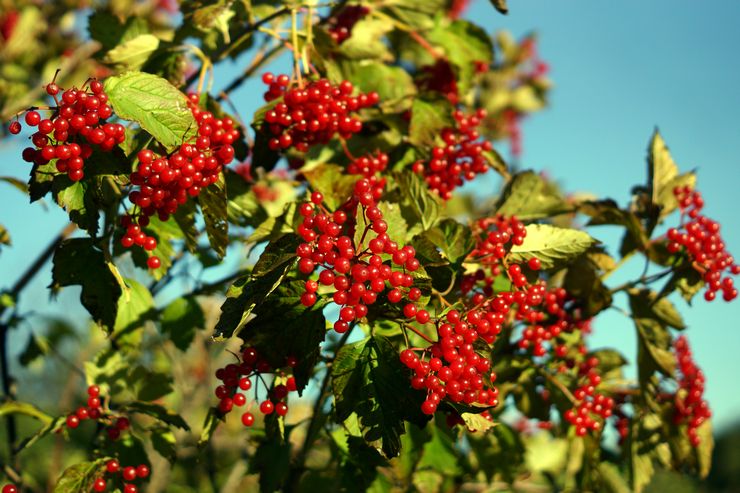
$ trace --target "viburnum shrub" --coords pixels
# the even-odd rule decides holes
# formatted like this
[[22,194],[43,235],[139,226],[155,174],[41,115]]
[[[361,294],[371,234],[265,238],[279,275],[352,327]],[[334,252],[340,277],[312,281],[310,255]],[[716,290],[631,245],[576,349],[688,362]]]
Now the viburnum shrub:
[[[707,476],[712,448],[711,411],[704,397],[705,377],[693,357],[677,303],[690,302],[703,288],[705,300],[737,298],[734,279],[740,271],[715,221],[703,215],[704,202],[694,172],[680,172],[657,130],[649,142],[647,179],[624,206],[610,199],[565,195],[547,176],[508,165],[500,150],[517,160],[523,152],[520,120],[548,102],[547,64],[538,57],[533,36],[516,41],[503,32],[494,36],[462,17],[466,1],[259,2],[138,2],[129,11],[117,4],[80,4],[75,13],[88,32],[76,35],[61,26],[62,2],[22,2],[0,17],[0,56],[12,59],[15,77],[29,79],[0,98],[8,142],[29,141],[12,172],[29,183],[10,180],[36,201],[48,197],[68,214],[70,222],[16,283],[0,293],[0,352],[4,397],[0,410],[5,425],[2,492],[205,491],[470,491],[497,490],[642,491],[662,469]],[[90,319],[78,327],[25,307],[24,289],[51,257],[51,293],[73,286]],[[589,340],[608,308],[626,315],[624,327],[637,333],[636,378],[628,378],[620,348],[593,348]],[[643,258],[644,268],[619,285],[610,279],[632,256]],[[624,230],[617,245],[598,242],[600,224]],[[22,57],[7,50],[20,34],[36,46]],[[481,200],[480,174],[495,175],[498,188]],[[219,66],[229,58],[239,74],[224,75]],[[34,19],[48,19],[48,29],[31,30]],[[281,53],[294,63],[276,73]],[[76,319],[82,310],[65,306]]]

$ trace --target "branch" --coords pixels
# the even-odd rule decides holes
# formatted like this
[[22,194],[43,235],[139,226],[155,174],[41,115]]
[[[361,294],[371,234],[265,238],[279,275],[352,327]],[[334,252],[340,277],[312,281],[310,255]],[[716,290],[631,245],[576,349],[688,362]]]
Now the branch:
[[[329,363],[326,369],[326,373],[322,381],[318,396],[314,404],[313,411],[302,447],[297,455],[286,482],[286,491],[296,491],[300,478],[305,468],[305,464],[308,452],[316,438],[316,436],[321,429],[319,417],[322,415],[322,408],[324,404],[326,391],[331,377],[331,367]],[[335,352],[335,358],[339,351],[346,343],[355,325],[352,325],[348,331],[344,333],[337,345]]]
[[[290,13],[291,9],[287,7],[284,7],[257,21],[246,26],[237,34],[235,42],[230,44],[224,44],[216,51],[212,57],[215,63],[222,61],[230,52],[233,46],[235,46],[244,38],[250,35],[264,25],[281,16]],[[186,80],[185,87],[190,86],[198,77],[198,73],[194,73]]]

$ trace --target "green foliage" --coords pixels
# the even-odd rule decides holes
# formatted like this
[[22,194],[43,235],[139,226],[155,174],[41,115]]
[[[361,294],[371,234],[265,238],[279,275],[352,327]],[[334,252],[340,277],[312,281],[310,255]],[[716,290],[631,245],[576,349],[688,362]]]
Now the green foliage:
[[[513,138],[512,123],[547,106],[549,86],[530,36],[518,41],[504,32],[491,36],[476,22],[458,19],[459,2],[419,0],[369,1],[318,8],[316,2],[183,1],[172,16],[164,2],[117,1],[85,8],[89,45],[69,29],[74,13],[69,2],[22,2],[17,7],[16,35],[0,41],[4,80],[0,80],[0,109],[6,122],[22,108],[52,106],[38,96],[60,66],[55,82],[65,89],[89,87],[88,77],[105,73],[104,88],[114,114],[107,121],[125,125],[125,140],[108,152],[96,143],[84,161],[84,178],[72,182],[59,159],[33,159],[28,185],[14,177],[0,178],[35,202],[49,195],[80,231],[67,228],[49,251],[53,258],[51,292],[75,286],[92,323],[70,310],[72,322],[21,312],[17,301],[46,258],[34,263],[24,278],[0,292],[0,342],[32,327],[17,358],[24,369],[18,378],[5,348],[1,353],[6,396],[0,405],[0,417],[7,422],[8,455],[0,458],[27,491],[55,483],[54,492],[88,491],[113,456],[124,465],[148,464],[171,491],[416,491],[493,490],[646,492],[695,489],[688,476],[707,477],[714,445],[711,420],[675,419],[679,401],[689,392],[676,355],[674,333],[687,329],[674,292],[690,302],[705,285],[702,268],[684,251],[676,252],[659,232],[677,223],[675,187],[696,187],[695,173],[680,171],[657,129],[647,149],[648,181],[634,188],[629,206],[607,198],[570,196],[543,174],[508,166],[497,150],[502,139]],[[340,91],[297,109],[299,79],[352,83],[353,94],[378,92],[379,103],[347,114],[363,123],[359,132],[326,131],[304,152],[280,142],[277,131],[289,124],[308,129],[339,111]],[[229,96],[288,49],[295,55],[289,92],[266,102],[254,115],[239,115]],[[588,349],[590,323],[609,308],[622,312],[637,332],[636,379],[619,348]],[[215,184],[154,189],[168,177],[137,157],[145,148],[166,159],[179,186],[182,177],[197,176],[194,163],[219,166]],[[450,201],[435,192],[435,179],[457,188],[474,178],[470,162],[494,169],[496,192],[482,201],[456,188]],[[68,427],[68,417],[87,413],[81,379],[100,388],[100,418]],[[609,278],[634,254],[647,264],[644,273],[617,286]],[[471,142],[453,141],[458,116],[480,110]],[[348,172],[362,157],[388,155],[386,169]],[[219,63],[244,58],[243,73],[232,81],[220,80]],[[122,214],[138,220],[142,234],[158,243],[142,249],[142,237],[121,228]],[[603,245],[596,239],[603,224],[623,232],[620,245]],[[583,430],[572,418],[587,401],[597,426]],[[524,239],[494,225],[514,217],[525,225]],[[210,146],[222,136],[224,119],[234,121],[234,143]],[[132,203],[133,191],[151,191],[152,208]],[[35,454],[53,439],[60,461]],[[11,248],[11,233],[0,224],[0,246]],[[324,196],[308,213],[304,204],[314,191]],[[360,178],[371,183],[371,194],[355,194]],[[437,170],[440,152],[458,159]],[[84,145],[92,137],[71,133],[68,141]],[[607,438],[615,425],[624,438],[616,445]],[[490,0],[500,13],[509,11],[505,0]],[[237,165],[216,160],[233,151]],[[165,194],[178,210],[163,212]],[[193,89],[200,93],[197,110],[188,95]],[[610,417],[596,411],[614,401]],[[152,255],[162,263],[156,270],[147,268]],[[344,247],[324,246],[340,236]],[[423,362],[415,367],[407,350]],[[132,249],[123,236],[136,236]]]

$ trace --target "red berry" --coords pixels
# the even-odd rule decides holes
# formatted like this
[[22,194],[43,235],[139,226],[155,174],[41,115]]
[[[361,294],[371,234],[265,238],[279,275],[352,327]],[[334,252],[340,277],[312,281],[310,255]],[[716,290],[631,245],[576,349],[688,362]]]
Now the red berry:
[[135,479],[137,475],[136,470],[136,468],[132,466],[128,466],[123,468],[122,475],[124,480],[127,481],[131,481]]
[[74,429],[78,427],[80,423],[80,419],[75,414],[67,416],[66,421],[66,425],[70,428]]
[[267,415],[271,414],[274,410],[274,405],[271,400],[266,400],[261,403],[259,408],[261,413],[265,415]]
[[154,270],[159,268],[161,266],[161,262],[159,258],[160,257],[154,256],[150,256],[147,261],[147,265],[150,269]]
[[144,464],[142,464],[136,467],[136,475],[140,478],[145,478],[149,476],[150,472],[149,467]]
[[241,417],[241,421],[243,425],[247,427],[251,427],[254,423],[255,419],[254,415],[252,413],[246,412]]
[[115,473],[119,471],[120,467],[120,465],[118,461],[114,459],[112,459],[106,463],[106,470],[110,473]]
[[10,123],[9,128],[9,132],[12,134],[19,134],[21,131],[21,127],[22,129],[20,122],[16,121],[14,121]]

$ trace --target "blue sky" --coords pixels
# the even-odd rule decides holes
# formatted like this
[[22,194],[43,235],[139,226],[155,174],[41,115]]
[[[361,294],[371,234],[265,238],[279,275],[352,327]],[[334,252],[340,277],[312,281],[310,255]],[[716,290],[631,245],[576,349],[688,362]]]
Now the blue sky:
[[[486,0],[476,0],[468,15],[490,32],[506,28],[518,37],[533,30],[539,34],[539,53],[550,65],[554,85],[549,109],[525,121],[523,167],[549,171],[569,192],[589,192],[614,198],[625,205],[632,186],[646,180],[645,152],[652,130],[658,126],[682,171],[697,168],[698,186],[706,199],[705,213],[721,222],[728,247],[740,257],[740,220],[736,211],[740,181],[740,127],[736,119],[740,112],[740,67],[737,63],[740,33],[735,24],[740,17],[740,2],[724,0],[701,4],[686,0],[653,0],[646,2],[511,0],[509,16],[497,15]],[[681,299],[675,301],[684,314],[696,359],[707,375],[707,395],[720,428],[740,418],[740,397],[735,386],[740,367],[740,301],[706,303],[698,298],[690,310]],[[67,217],[54,207],[28,206],[26,197],[0,182],[0,222],[10,230],[14,245],[0,252],[0,287],[7,288],[64,225]],[[594,346],[616,345],[634,360],[635,337],[632,324],[615,312],[600,319],[591,342]],[[75,303],[76,293],[66,289],[56,303],[46,307],[50,270],[46,269],[36,278],[22,303],[24,310],[53,310],[59,314]],[[29,167],[20,160],[17,142],[0,141],[0,174],[26,178]],[[232,95],[242,116],[250,115],[261,101],[262,85],[250,82]],[[244,65],[242,60],[217,70],[217,82],[229,81]],[[615,250],[615,235],[607,229],[594,229],[591,233]],[[627,265],[626,274],[638,267]]]

